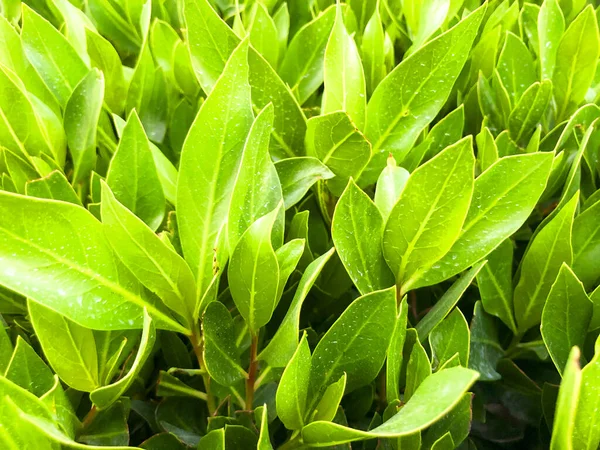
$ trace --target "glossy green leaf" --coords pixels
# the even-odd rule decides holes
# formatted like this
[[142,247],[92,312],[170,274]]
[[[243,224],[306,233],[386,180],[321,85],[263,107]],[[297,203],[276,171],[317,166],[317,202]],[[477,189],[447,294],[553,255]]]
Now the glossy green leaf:
[[389,404],[400,399],[399,386],[400,376],[403,360],[403,353],[404,343],[406,339],[407,327],[408,304],[405,297],[400,303],[399,312],[397,316],[393,334],[390,340],[390,344],[387,351],[386,370],[386,397]]
[[225,306],[219,302],[214,302],[208,305],[204,314],[202,328],[203,328],[205,343],[205,359],[208,373],[218,382],[226,386],[231,385],[245,377],[247,373],[241,368],[240,361],[240,355],[235,343],[234,325],[229,312]]
[[557,401],[550,445],[550,450],[569,449],[573,449],[573,435],[577,405],[579,401],[582,381],[580,362],[580,357],[581,353],[578,347],[573,347],[570,351],[567,363],[565,367]]
[[144,326],[139,348],[136,356],[128,372],[124,376],[114,383],[109,385],[98,388],[90,393],[90,400],[100,409],[106,409],[119,399],[123,395],[132,384],[142,368],[143,365],[151,354],[156,338],[156,330],[152,319],[144,310]]
[[428,356],[425,350],[419,341],[417,339],[412,348],[406,367],[406,383],[404,391],[404,402],[409,401],[419,387],[432,372],[431,364]]
[[179,315],[190,327],[195,306],[195,282],[190,269],[185,262],[177,253],[167,246],[163,242],[153,231],[116,199],[107,184],[102,181],[102,195],[101,210],[104,232],[114,251],[123,263],[145,287],[156,294],[168,307]]
[[541,84],[537,82],[527,88],[511,113],[509,117],[508,127],[511,138],[519,145],[525,146],[531,137],[537,124],[541,121],[551,99],[552,83],[548,80],[544,80]]
[[36,353],[32,347],[24,340],[20,337],[18,337],[12,357],[4,375],[6,378],[22,388],[27,390],[39,398],[53,387],[54,383],[52,372],[42,359]]
[[238,310],[246,322],[252,334],[256,335],[259,329],[268,323],[273,313],[278,299],[280,271],[277,257],[271,243],[273,226],[280,213],[281,204],[272,211],[256,220],[244,233],[232,253],[228,268],[228,278],[230,291]]
[[581,370],[581,383],[579,395],[579,400],[574,419],[573,438],[573,447],[591,450],[598,447],[600,443],[600,431],[597,426],[598,422],[598,411],[600,407],[600,397],[598,393],[599,388],[598,383],[598,378],[600,367],[600,341],[597,340],[595,347],[595,357]]
[[[369,97],[373,93],[380,82],[382,81],[386,74],[384,47],[385,33],[378,7],[373,13],[367,23],[364,32],[361,45],[361,54],[364,67],[366,87]],[[363,4],[368,4],[366,0]]]
[[28,308],[34,329],[50,365],[66,384],[80,391],[91,392],[100,386],[96,345],[92,330],[80,326],[65,317],[42,305],[29,301]]
[[572,236],[573,252],[573,270],[577,276],[588,289],[596,285],[599,277],[600,279],[600,270],[597,253],[600,249],[600,230],[599,226],[600,214],[600,203],[595,203],[576,217],[573,223],[573,232]]
[[371,431],[363,431],[349,428],[329,422],[317,422],[307,425],[302,432],[304,442],[314,446],[322,447],[371,438],[386,438],[407,436],[425,428],[445,414],[454,407],[477,378],[476,372],[460,367],[456,367],[433,374],[423,382],[407,404],[389,420]]
[[506,37],[505,43],[499,58],[497,68],[500,79],[507,90],[512,105],[517,105],[522,95],[537,79],[534,63],[531,54],[521,39],[514,34],[509,32]]
[[334,420],[345,390],[347,377],[345,373],[340,378],[340,379],[328,386],[325,390],[320,400],[311,416],[311,421],[330,421]]
[[305,140],[307,155],[316,157],[336,175],[327,184],[334,195],[339,196],[345,187],[349,178],[358,178],[371,157],[371,146],[346,112],[339,111],[317,116],[308,120]]
[[543,307],[551,287],[563,263],[571,264],[572,258],[572,247],[571,242],[573,219],[574,212],[578,202],[578,195],[575,195],[549,223],[540,231],[531,243],[521,263],[521,274],[514,292],[514,300],[515,314],[519,332],[523,333],[530,328],[540,323]]
[[283,193],[285,209],[288,209],[300,201],[312,186],[319,180],[327,180],[332,178],[336,175],[316,157],[295,157],[281,160],[275,163]]
[[577,278],[568,265],[563,263],[549,292],[543,310],[541,321],[541,333],[549,353],[559,372],[562,373],[568,359],[571,348],[575,345],[582,349],[593,312],[593,306],[586,293],[583,285]]
[[[0,248],[0,257],[5,269],[0,272],[0,283],[14,290],[86,327],[103,330],[141,328],[143,307],[147,309],[161,327],[184,332],[188,331],[172,319],[166,308],[147,293],[141,285],[116,257],[111,248],[100,223],[85,209],[69,203],[38,199],[0,192],[0,234],[3,244]],[[14,211],[21,211],[19,219],[15,220]],[[95,314],[88,314],[91,309]],[[23,233],[28,229],[29,235]]]
[[500,159],[475,180],[472,200],[459,236],[450,249],[433,267],[431,271],[425,274],[423,281],[417,281],[416,287],[433,284],[460,272],[484,257],[520,228],[532,212],[544,189],[552,164],[552,155],[547,153],[508,156]]
[[598,23],[591,5],[588,5],[568,27],[561,39],[556,52],[556,62],[552,80],[554,96],[557,106],[557,119],[562,120],[567,118],[581,102],[591,84],[596,69],[598,57],[600,53],[600,40],[598,28]]
[[[220,232],[227,218],[232,192],[243,150],[243,146],[252,123],[253,117],[250,98],[250,87],[247,80],[249,70],[247,63],[248,44],[245,40],[232,55],[222,76],[202,106],[190,130],[183,147],[177,184],[177,220],[184,256],[196,278],[198,295],[200,299],[208,289],[214,274],[213,267],[214,249]],[[215,123],[214,117],[229,118]],[[200,5],[207,3],[203,0],[196,3]],[[225,251],[221,247],[218,252]]]
[[386,222],[394,206],[400,197],[405,187],[410,175],[406,169],[397,166],[394,158],[390,156],[385,167],[381,173],[377,182],[374,200],[374,202]]
[[30,181],[26,183],[25,190],[27,195],[42,198],[58,200],[72,203],[81,206],[81,200],[61,171],[55,170],[45,177],[35,180]]
[[433,329],[429,336],[429,340],[432,351],[432,360],[434,367],[438,368],[442,366],[456,354],[458,353],[460,364],[465,367],[468,367],[470,343],[470,335],[468,325],[460,309],[455,308],[448,316]]
[[278,41],[278,31],[274,22],[265,6],[261,2],[257,2],[252,7],[249,14],[249,31],[250,41],[252,45],[269,63],[272,67],[276,69],[279,61],[279,46],[272,44]]
[[348,273],[359,291],[363,294],[383,289],[394,285],[394,278],[385,261],[381,245],[384,226],[384,221],[377,207],[371,200],[351,179],[347,187],[337,203],[332,224],[332,237],[338,254]]
[[379,85],[368,103],[367,112],[368,119],[365,132],[366,136],[373,144],[373,157],[362,180],[367,184],[373,183],[385,165],[385,160],[390,152],[400,164],[422,130],[437,114],[445,102],[465,62],[485,11],[485,7],[477,10],[452,28],[417,51],[395,68]]
[[152,230],[156,230],[163,221],[165,206],[165,197],[159,181],[154,159],[150,150],[149,142],[141,122],[134,111],[129,117],[124,129],[116,152],[111,161],[107,175],[106,182],[113,192],[117,200],[131,211],[149,226]]
[[74,184],[88,177],[91,171],[95,168],[96,160],[96,136],[99,118],[102,106],[105,87],[103,73],[93,69],[85,76],[74,89],[65,106],[64,123],[68,146],[73,161],[74,171],[72,180]]
[[311,353],[306,338],[306,334],[303,334],[302,338],[284,371],[279,384],[276,397],[277,411],[279,417],[287,429],[294,430],[299,430],[304,426],[305,421],[311,365]]
[[366,109],[366,87],[362,64],[355,41],[349,34],[344,23],[341,6],[337,5],[336,10],[336,18],[324,53],[324,88],[322,108],[324,114],[336,111],[344,111],[359,130],[364,129]]
[[560,41],[563,35],[565,28],[565,22],[563,14],[557,0],[545,0],[542,4],[539,12],[537,29],[539,38],[539,51],[541,74],[541,79],[552,79],[553,74],[556,61],[556,55]]
[[473,191],[473,181],[474,159],[471,138],[465,138],[442,152],[411,174],[399,200],[394,207],[386,224],[383,239],[383,249],[385,258],[395,275],[397,285],[401,286],[401,293],[407,292],[415,283],[419,277],[448,251],[459,235],[461,227],[465,219]]

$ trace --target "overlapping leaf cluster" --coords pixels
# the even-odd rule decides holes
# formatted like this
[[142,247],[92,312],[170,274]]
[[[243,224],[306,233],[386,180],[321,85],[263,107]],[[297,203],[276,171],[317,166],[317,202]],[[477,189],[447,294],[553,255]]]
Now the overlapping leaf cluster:
[[8,449],[112,448],[179,449],[287,449],[319,447],[349,449],[482,449],[507,448],[598,449],[600,438],[600,132],[599,10],[584,0],[546,0],[535,3],[506,0],[286,0],[2,0],[0,23],[0,398],[0,447]]

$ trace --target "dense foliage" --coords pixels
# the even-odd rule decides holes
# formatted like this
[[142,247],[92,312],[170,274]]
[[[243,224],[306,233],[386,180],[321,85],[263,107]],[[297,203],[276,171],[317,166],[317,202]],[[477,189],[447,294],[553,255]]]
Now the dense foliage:
[[600,442],[600,111],[599,10],[584,0],[546,0],[535,3],[506,0],[300,0],[0,0],[0,449],[118,448],[227,450],[325,447],[339,449],[597,449]]

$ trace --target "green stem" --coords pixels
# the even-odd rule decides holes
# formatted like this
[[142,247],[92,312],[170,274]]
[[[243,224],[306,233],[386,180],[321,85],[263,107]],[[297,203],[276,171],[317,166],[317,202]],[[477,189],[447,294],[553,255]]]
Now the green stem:
[[192,334],[190,338],[200,369],[204,373],[202,375],[206,392],[206,400],[208,409],[211,416],[216,409],[215,401],[214,397],[211,392],[210,385],[210,376],[209,376],[204,363],[203,352],[203,340],[198,326],[196,325]]

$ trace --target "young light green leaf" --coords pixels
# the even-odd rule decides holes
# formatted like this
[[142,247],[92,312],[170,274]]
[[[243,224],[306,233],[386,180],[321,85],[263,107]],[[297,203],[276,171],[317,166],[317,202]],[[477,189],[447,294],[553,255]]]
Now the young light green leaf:
[[586,93],[592,82],[595,72],[600,51],[600,40],[597,20],[592,6],[588,5],[569,26],[560,41],[556,54],[556,63],[552,78],[554,95],[557,107],[557,122],[566,119],[584,99]]
[[268,417],[267,404],[263,405],[260,423],[260,431],[257,446],[257,450],[274,450],[270,441],[268,425]]
[[317,421],[330,421],[334,420],[336,414],[345,391],[347,377],[345,373],[340,378],[340,379],[330,385],[326,388],[324,393],[311,415],[310,422]]
[[[219,234],[227,218],[233,187],[241,158],[245,141],[253,120],[247,62],[248,42],[244,41],[232,55],[222,76],[207,99],[202,105],[185,141],[182,152],[177,187],[177,221],[184,255],[195,276],[197,284],[197,298],[200,299],[208,289],[214,276],[213,260]],[[217,247],[217,259],[222,251],[226,250]],[[202,5],[208,2],[202,0],[194,4]],[[223,119],[215,123],[215,116]]]
[[598,412],[600,409],[600,399],[598,382],[600,374],[600,340],[596,339],[595,356],[581,371],[581,383],[578,404],[574,419],[573,438],[573,448],[579,448],[589,450],[597,448],[600,443],[600,430],[598,427]]
[[463,367],[468,367],[470,343],[470,336],[468,324],[459,308],[455,308],[448,316],[433,329],[429,336],[429,340],[432,351],[432,358],[433,366],[438,369],[448,361],[456,354],[458,354],[460,363]]
[[399,200],[394,207],[386,224],[383,239],[383,249],[385,258],[395,275],[397,285],[401,287],[401,295],[411,289],[421,275],[446,253],[458,237],[467,213],[473,192],[474,160],[471,137],[467,137],[442,152],[411,174]]
[[[109,330],[140,328],[142,324],[142,313],[145,306],[161,327],[187,333],[187,329],[174,321],[163,305],[145,291],[143,287],[119,261],[111,248],[100,223],[85,209],[69,203],[46,200],[0,192],[0,234],[3,244],[0,248],[0,257],[4,268],[0,273],[0,283],[88,328]],[[17,221],[16,211],[20,211]],[[91,309],[95,314],[88,314]]]
[[[384,79],[386,72],[384,48],[384,31],[382,21],[379,12],[379,7],[375,9],[365,28],[361,45],[361,54],[364,67],[367,93],[370,97],[380,82]],[[366,0],[363,4],[367,4]]]
[[217,301],[209,304],[206,309],[203,319],[202,326],[205,342],[205,352],[204,356],[208,372],[213,379],[224,386],[232,385],[247,376],[240,364],[240,356],[239,351],[236,346],[234,324],[230,314],[226,307],[221,303]]
[[552,85],[550,80],[543,80],[542,83],[536,82],[526,89],[522,96],[509,116],[508,127],[511,138],[521,147],[525,147],[529,141],[537,125],[542,119],[551,99]]
[[79,83],[74,89],[65,106],[64,121],[65,132],[69,149],[73,162],[74,171],[72,180],[74,185],[80,181],[87,178],[95,167],[96,161],[96,136],[104,95],[104,78],[102,72],[93,68]]
[[593,306],[586,293],[583,285],[577,278],[568,265],[563,263],[551,288],[544,306],[541,319],[541,333],[549,353],[558,371],[562,374],[567,362],[572,347],[577,345],[580,349],[584,344],[593,311]]
[[170,248],[144,223],[117,200],[106,183],[102,182],[102,193],[101,212],[104,232],[113,249],[127,268],[133,273],[140,282],[159,297],[167,306],[181,317],[187,325],[191,326],[196,301],[195,294],[195,281],[190,269],[182,258]]
[[279,282],[278,286],[277,303],[280,300],[287,282],[289,278],[297,267],[299,262],[303,255],[305,250],[305,239],[293,239],[279,248],[275,251],[279,268]]
[[277,412],[278,416],[288,430],[299,430],[305,425],[306,408],[311,366],[311,356],[309,347],[306,338],[306,333],[304,333],[296,350],[292,356],[284,371],[278,386],[276,397]]
[[580,357],[581,353],[578,347],[573,347],[570,351],[568,360],[564,370],[557,401],[550,445],[550,450],[574,449],[572,440],[574,431],[575,418],[581,390],[582,378],[580,364]]
[[481,301],[486,312],[500,318],[511,330],[514,334],[518,333],[513,311],[513,284],[512,280],[513,276],[512,272],[513,260],[513,244],[510,239],[506,239],[493,251],[486,257],[488,261],[477,276],[477,283],[481,297]]
[[244,233],[232,253],[228,268],[228,278],[230,291],[238,310],[246,322],[252,334],[256,335],[259,329],[268,323],[276,306],[280,273],[277,257],[271,243],[273,226],[280,213],[281,204],[272,211],[256,220]]
[[363,431],[350,428],[330,422],[315,422],[304,427],[302,431],[303,440],[307,444],[317,447],[323,447],[372,438],[387,438],[408,436],[427,427],[449,412],[460,400],[477,378],[478,374],[471,370],[461,367],[454,367],[434,374],[427,378],[419,387],[407,404],[389,420],[371,431]]
[[151,353],[156,339],[156,329],[153,320],[144,309],[144,325],[141,340],[137,354],[128,372],[116,382],[107,386],[100,387],[90,393],[90,400],[101,410],[109,407],[125,394],[128,388],[132,385]]
[[275,164],[282,187],[285,209],[288,209],[300,201],[312,186],[319,180],[327,180],[332,178],[336,175],[316,157],[296,157],[281,160],[275,163]]
[[19,336],[11,359],[4,374],[6,378],[22,388],[27,390],[39,398],[54,386],[54,378],[50,369],[30,345]]
[[447,99],[454,83],[465,63],[485,11],[485,6],[475,11],[452,28],[420,49],[396,67],[379,85],[368,103],[367,112],[368,119],[365,132],[369,141],[373,143],[373,157],[361,181],[368,185],[375,182],[390,152],[400,164],[424,127],[433,120]]
[[438,324],[445,318],[456,305],[463,294],[480,271],[487,261],[482,261],[475,265],[457,280],[452,285],[421,320],[415,327],[418,333],[419,339],[422,343],[427,338],[429,334],[434,328]]
[[537,26],[539,41],[539,55],[542,80],[551,79],[554,71],[557,50],[565,29],[565,22],[563,14],[557,0],[544,0],[541,6],[538,17]]
[[414,288],[434,284],[460,272],[484,257],[523,225],[535,207],[543,191],[551,169],[553,159],[552,153],[539,153],[510,156],[500,159],[475,180],[472,200],[460,234],[450,249],[423,278],[415,283]]
[[504,87],[506,87],[512,105],[517,105],[522,95],[537,79],[535,67],[531,54],[521,39],[513,33],[508,32],[506,38],[505,43],[499,58],[497,68],[500,79]]
[[269,343],[258,356],[258,359],[266,361],[272,368],[285,367],[292,356],[298,344],[299,326],[300,316],[302,305],[310,290],[316,281],[325,265],[334,253],[335,249],[333,248],[309,264],[305,270],[299,282],[291,304],[276,333]]
[[42,305],[29,301],[28,306],[29,313],[35,332],[50,365],[66,384],[75,389],[85,392],[91,392],[100,386],[98,370],[98,361],[93,331],[78,325],[65,317]]
[[[256,118],[250,130],[245,144],[239,169],[233,190],[227,224],[229,249],[234,249],[242,234],[259,218],[276,208],[283,198],[280,181],[269,154],[269,137],[272,129],[273,115],[273,106],[270,104],[262,110]],[[280,246],[283,240],[283,211],[275,225],[273,240],[275,246]]]
[[371,145],[345,112],[339,111],[317,116],[308,120],[305,142],[307,155],[316,157],[334,173],[335,177],[326,184],[334,195],[339,196],[346,186],[350,177],[358,178],[371,156]]
[[577,216],[573,223],[573,232],[572,236],[573,252],[573,270],[577,276],[587,288],[591,288],[595,287],[600,276],[599,254],[600,250],[600,203],[597,202]]
[[406,339],[407,325],[408,304],[405,296],[400,303],[400,310],[397,316],[394,331],[387,351],[386,370],[386,397],[389,404],[400,399],[399,387],[401,367],[402,368],[404,343]]
[[165,208],[165,199],[147,137],[135,110],[130,115],[124,129],[116,152],[111,160],[106,179],[108,185],[114,194],[117,200],[131,211],[155,231],[163,221]]
[[319,87],[323,82],[323,59],[328,41],[336,16],[336,7],[330,7],[298,31],[290,43],[281,65],[279,73],[284,82],[288,84],[297,97],[300,104],[304,103]]
[[348,273],[361,294],[365,294],[390,287],[394,285],[394,277],[387,265],[384,258],[381,243],[384,226],[383,218],[373,201],[351,180],[338,201],[335,210],[332,223],[332,237],[338,254]]
[[411,351],[406,370],[406,383],[403,398],[405,402],[409,401],[418,388],[426,378],[430,376],[432,372],[431,364],[428,355],[418,339],[415,341]]
[[[28,6],[24,4],[23,11],[23,27],[21,38],[25,54],[57,101],[64,108],[74,89],[89,70],[76,51],[64,36],[46,20]],[[58,61],[57,55],[61,55]]]
[[276,69],[279,61],[279,46],[274,44],[278,39],[278,31],[273,20],[264,4],[258,2],[251,6],[248,16],[250,42],[254,48],[258,51],[273,68]]
[[389,156],[386,167],[385,166],[378,179],[374,199],[375,204],[386,222],[394,206],[400,197],[404,189],[409,178],[410,174],[406,169],[397,166],[393,156]]
[[77,194],[64,175],[60,170],[54,170],[48,175],[39,179],[26,182],[25,190],[27,195],[42,198],[58,200],[72,203],[77,205],[82,206],[81,201]]
[[543,307],[552,285],[563,263],[572,264],[572,246],[571,242],[573,219],[574,214],[580,196],[575,195],[549,223],[537,234],[527,250],[521,264],[521,272],[519,280],[515,288],[514,297],[515,314],[519,332],[523,333],[530,328],[540,323]]
[[365,124],[366,104],[366,87],[362,64],[355,41],[349,34],[344,23],[341,5],[337,5],[335,21],[325,50],[324,61],[324,87],[322,107],[322,112],[326,114],[336,111],[344,111],[359,130],[363,129]]
[[383,364],[388,346],[394,329],[396,313],[395,298],[395,288],[386,289],[368,294],[354,301],[337,320],[319,342],[313,353],[309,393],[311,400],[309,410],[319,401],[324,391],[334,380],[338,380],[344,372],[347,376],[346,393],[350,392],[371,382],[378,374]]

